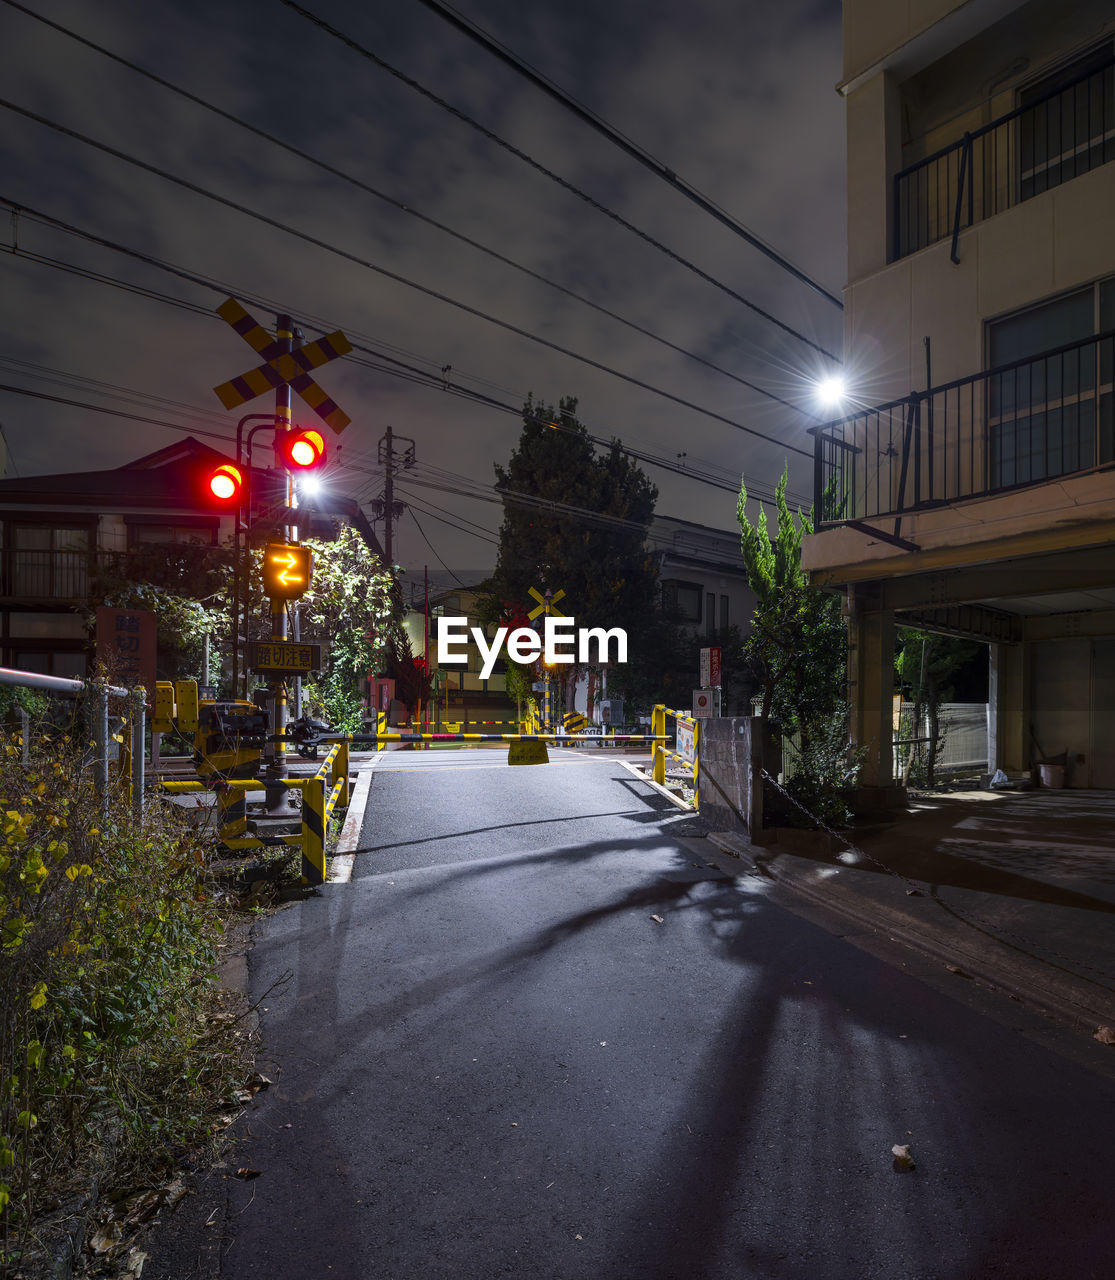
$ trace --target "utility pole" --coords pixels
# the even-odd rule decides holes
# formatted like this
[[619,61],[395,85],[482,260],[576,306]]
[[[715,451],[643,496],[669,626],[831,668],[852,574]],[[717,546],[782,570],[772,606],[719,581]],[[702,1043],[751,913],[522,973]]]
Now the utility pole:
[[[409,469],[415,463],[415,441],[411,438],[396,436],[389,425],[379,443],[378,462],[385,467],[385,487],[382,502],[382,511],[385,523],[384,551],[389,568],[394,562],[393,540],[393,524],[397,513],[394,498],[394,478],[396,471]],[[408,447],[396,455],[394,444],[399,441],[404,441]],[[404,504],[399,503],[397,509],[401,512]]]

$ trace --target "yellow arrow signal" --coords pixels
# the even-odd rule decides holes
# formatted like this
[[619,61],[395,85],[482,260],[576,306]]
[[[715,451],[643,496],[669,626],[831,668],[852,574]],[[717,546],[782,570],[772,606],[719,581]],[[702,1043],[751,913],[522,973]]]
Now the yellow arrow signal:
[[297,599],[308,589],[311,569],[311,553],[309,548],[293,544],[270,544],[265,548],[263,577],[265,594],[274,599]]

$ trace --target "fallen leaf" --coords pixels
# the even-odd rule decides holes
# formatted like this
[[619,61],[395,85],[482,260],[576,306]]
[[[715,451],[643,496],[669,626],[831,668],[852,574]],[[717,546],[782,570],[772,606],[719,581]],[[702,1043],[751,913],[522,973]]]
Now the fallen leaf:
[[1115,1045],[1115,1029],[1109,1026],[1103,1025],[1099,1025],[1094,1034],[1094,1038],[1101,1043],[1108,1045]]
[[583,1236],[580,1234],[576,1234],[575,1237],[576,1240],[583,1240]]
[[187,1193],[187,1189],[182,1179],[176,1179],[167,1186],[164,1193],[166,1204],[171,1207],[177,1204]]
[[607,1043],[606,1041],[601,1041],[599,1043],[601,1047],[606,1047]]
[[143,1268],[145,1263],[148,1259],[148,1255],[144,1252],[137,1248],[133,1248],[129,1253],[126,1264],[134,1280],[140,1280]]
[[247,1082],[247,1086],[254,1089],[259,1090],[265,1089],[271,1085],[273,1081],[264,1075],[258,1072],[253,1072]]
[[946,970],[957,976],[970,980],[971,976],[957,966],[951,965],[946,965]]
[[894,1167],[896,1171],[913,1170],[916,1166],[911,1154],[910,1144],[895,1144],[892,1148],[892,1153],[894,1157]]
[[664,923],[664,918],[656,914],[652,914],[650,917],[652,920],[660,924]]
[[253,1179],[261,1175],[262,1171],[246,1167],[241,1167],[236,1170],[236,1176],[245,1180]]
[[117,1223],[112,1223],[101,1227],[93,1233],[89,1241],[89,1248],[96,1254],[108,1253],[119,1244],[121,1237],[121,1229]]

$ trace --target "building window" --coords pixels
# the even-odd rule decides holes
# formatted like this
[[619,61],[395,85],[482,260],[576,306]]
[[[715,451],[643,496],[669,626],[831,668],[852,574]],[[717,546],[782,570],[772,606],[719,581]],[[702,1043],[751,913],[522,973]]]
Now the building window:
[[44,599],[75,599],[87,595],[90,540],[89,529],[83,527],[55,528],[47,524],[15,524],[13,528],[11,559],[11,595]]
[[709,591],[706,595],[706,606],[705,615],[706,633],[711,635],[715,632],[716,626],[716,594]]
[[674,614],[681,623],[700,624],[702,616],[702,588],[700,584],[673,579],[666,579],[661,584],[664,609],[669,613]]
[[215,526],[137,523],[131,527],[131,539],[133,545],[154,543],[191,544],[211,546],[217,543],[217,531]]
[[720,599],[720,626],[721,630],[726,630],[729,625],[729,597],[725,594],[721,594]]
[[988,357],[992,371],[1013,363],[1016,367],[992,374],[988,380],[989,450],[989,488],[1008,488],[1089,469],[1115,460],[1113,441],[1112,363],[1113,339],[1090,343],[1088,339],[1115,329],[1115,279],[1105,280],[988,325]]
[[16,650],[13,656],[13,664],[16,669],[21,671],[72,679],[85,679],[87,672],[86,656],[80,652],[52,652]]
[[1110,41],[1022,90],[1019,96],[1019,197],[1023,201],[1085,173],[1115,157],[1115,68],[1112,61],[1112,47]]

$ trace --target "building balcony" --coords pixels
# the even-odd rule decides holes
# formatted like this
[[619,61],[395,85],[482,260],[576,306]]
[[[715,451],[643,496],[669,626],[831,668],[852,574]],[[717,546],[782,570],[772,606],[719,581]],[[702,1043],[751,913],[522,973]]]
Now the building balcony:
[[1115,465],[1115,330],[856,413],[815,430],[815,509],[818,528],[886,517],[898,518],[971,500],[1029,489],[1063,478],[1091,475]]
[[1020,106],[901,170],[893,179],[891,260],[898,260],[951,236],[954,262],[957,258],[957,240],[963,230],[1086,173],[1115,159],[1115,58],[1109,48],[1084,60],[1068,83],[1057,79],[1022,94]]

